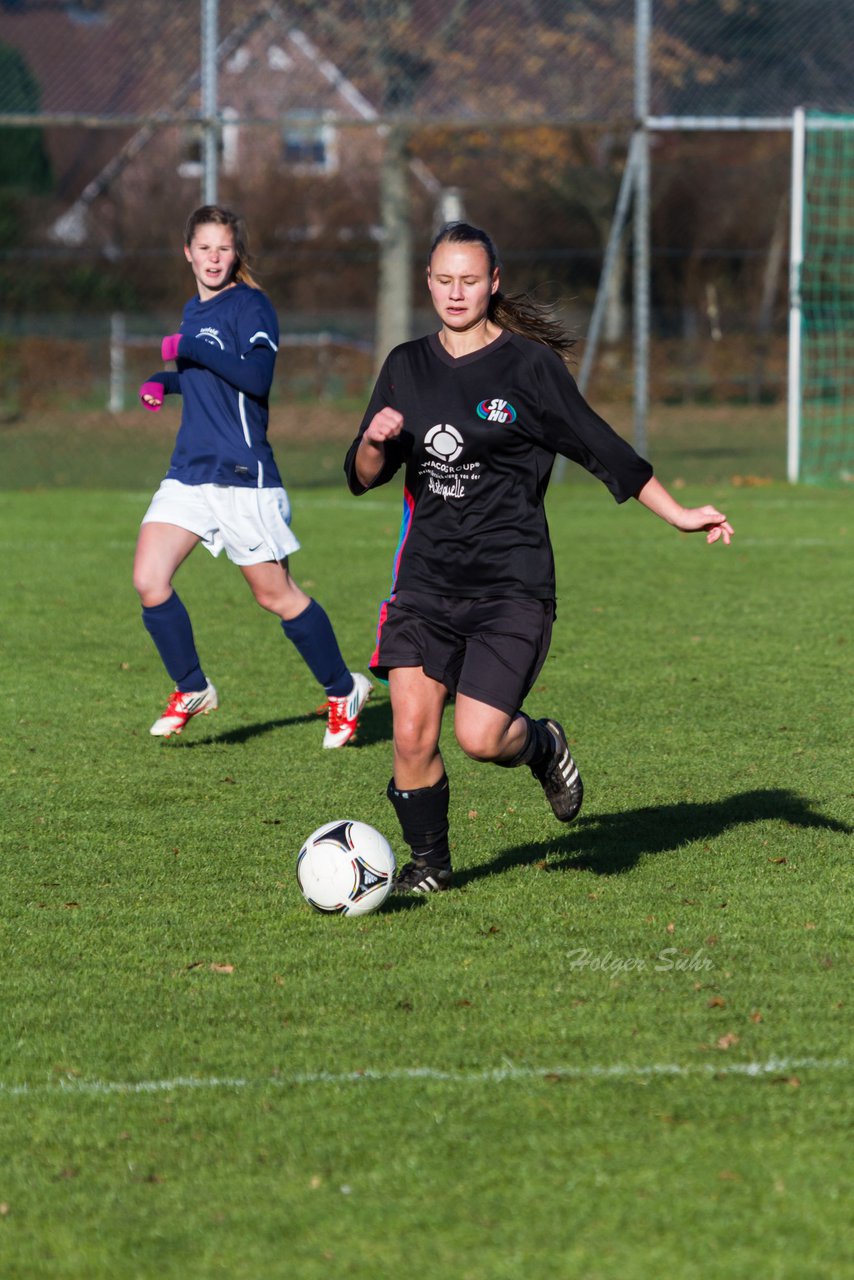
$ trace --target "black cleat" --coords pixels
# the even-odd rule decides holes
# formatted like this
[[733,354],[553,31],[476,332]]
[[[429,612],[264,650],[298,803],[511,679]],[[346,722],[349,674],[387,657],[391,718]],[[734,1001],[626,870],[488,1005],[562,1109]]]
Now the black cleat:
[[393,884],[393,892],[426,894],[444,891],[451,887],[453,875],[450,867],[440,868],[432,867],[417,859],[404,865],[395,877]]
[[583,799],[583,784],[577,766],[572,757],[562,726],[554,720],[546,719],[537,722],[546,727],[555,741],[555,753],[537,766],[530,766],[532,774],[540,783],[555,815],[562,822],[571,822],[580,811]]

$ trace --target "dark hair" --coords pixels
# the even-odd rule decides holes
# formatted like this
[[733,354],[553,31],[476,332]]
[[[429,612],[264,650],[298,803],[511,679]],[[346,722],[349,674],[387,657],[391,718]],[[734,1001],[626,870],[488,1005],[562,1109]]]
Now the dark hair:
[[239,215],[226,208],[215,205],[206,205],[198,208],[189,216],[185,225],[184,242],[189,248],[197,228],[202,225],[212,224],[229,228],[232,232],[236,251],[236,258],[233,279],[255,288],[260,287],[251,272],[245,224]]
[[[502,328],[548,345],[565,360],[576,341],[556,317],[551,306],[538,301],[526,293],[505,295],[499,289],[491,297],[487,313],[488,319]],[[490,236],[483,230],[464,222],[452,222],[444,225],[437,234],[430,248],[428,264],[439,244],[479,244],[487,254],[490,276],[501,264],[496,247]]]

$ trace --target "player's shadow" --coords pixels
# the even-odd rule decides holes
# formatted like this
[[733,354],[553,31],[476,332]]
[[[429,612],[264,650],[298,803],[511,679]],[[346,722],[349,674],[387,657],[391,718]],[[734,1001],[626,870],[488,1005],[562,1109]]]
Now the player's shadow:
[[601,876],[621,874],[633,868],[642,856],[672,851],[692,842],[715,839],[733,827],[774,819],[800,828],[818,828],[850,834],[854,828],[836,819],[813,812],[807,799],[788,789],[751,790],[713,803],[686,802],[579,818],[565,833],[547,841],[510,847],[487,863],[457,872],[454,881],[461,886],[515,867],[529,865],[547,857],[549,871],[589,871]]
[[[297,716],[267,720],[246,725],[219,733],[212,733],[187,739],[176,736],[169,741],[172,748],[187,749],[215,745],[239,745],[276,730],[306,724],[316,724],[321,731],[323,726],[323,717],[317,711]],[[361,712],[357,734],[346,749],[353,751],[380,741],[391,740],[391,710],[388,698],[375,702],[369,702]]]

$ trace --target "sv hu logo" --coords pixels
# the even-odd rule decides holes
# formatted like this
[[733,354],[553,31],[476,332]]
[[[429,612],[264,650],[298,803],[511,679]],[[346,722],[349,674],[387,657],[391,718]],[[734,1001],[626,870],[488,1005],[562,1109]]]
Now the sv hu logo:
[[516,410],[506,400],[496,397],[485,399],[479,403],[476,411],[478,416],[484,420],[501,424],[508,424],[514,422],[517,417]]

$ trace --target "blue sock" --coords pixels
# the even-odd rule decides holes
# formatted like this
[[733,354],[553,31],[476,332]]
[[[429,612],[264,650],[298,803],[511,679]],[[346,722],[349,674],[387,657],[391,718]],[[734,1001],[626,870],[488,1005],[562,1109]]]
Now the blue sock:
[[203,690],[208,682],[201,668],[195,646],[191,622],[186,609],[175,591],[161,604],[151,607],[143,607],[142,612],[143,623],[151,636],[168,673],[180,692],[191,692]]
[[282,620],[281,624],[286,637],[292,642],[318,682],[322,685],[328,695],[335,697],[347,696],[353,689],[353,678],[343,659],[330,621],[325,611],[316,600],[312,599],[306,609],[294,619]]

